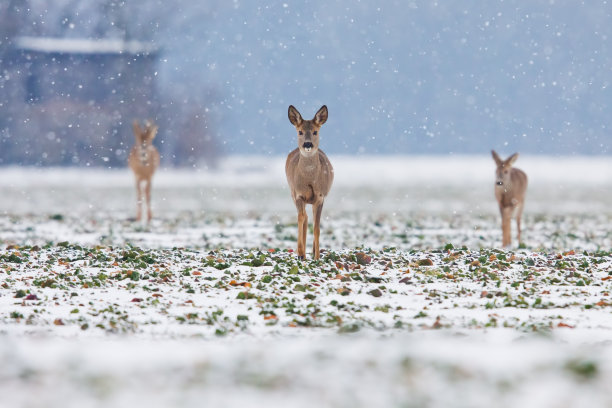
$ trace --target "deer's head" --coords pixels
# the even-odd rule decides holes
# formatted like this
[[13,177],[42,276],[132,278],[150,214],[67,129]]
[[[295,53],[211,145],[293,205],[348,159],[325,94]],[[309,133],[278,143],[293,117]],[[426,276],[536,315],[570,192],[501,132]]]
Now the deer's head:
[[303,120],[302,116],[294,106],[290,104],[288,111],[288,116],[290,121],[295,127],[298,133],[298,147],[302,156],[307,157],[313,156],[317,153],[319,146],[319,131],[321,127],[326,121],[328,117],[328,111],[325,105],[321,107],[312,120]]
[[492,149],[492,155],[497,167],[496,172],[496,182],[495,180],[496,187],[506,187],[510,186],[511,182],[511,170],[514,163],[518,158],[518,153],[515,153],[505,160],[502,160],[496,152]]
[[144,127],[141,127],[138,121],[134,119],[133,126],[133,130],[136,140],[136,144],[140,146],[145,148],[150,145],[152,145],[152,142],[156,135],[158,128],[152,121],[147,120]]

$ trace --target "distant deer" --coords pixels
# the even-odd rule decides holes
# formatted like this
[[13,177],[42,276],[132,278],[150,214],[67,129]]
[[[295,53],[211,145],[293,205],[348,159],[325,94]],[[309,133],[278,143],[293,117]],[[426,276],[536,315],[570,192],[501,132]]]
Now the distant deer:
[[514,215],[516,219],[518,234],[518,243],[521,244],[521,219],[527,186],[527,177],[525,173],[519,169],[511,167],[518,158],[518,153],[513,154],[507,160],[502,160],[493,149],[492,154],[497,166],[496,173],[495,194],[499,207],[502,218],[502,243],[505,248],[511,244],[511,219]]
[[314,221],[313,259],[319,259],[320,255],[319,245],[320,227],[320,222],[324,200],[330,189],[333,181],[334,173],[333,167],[324,152],[319,149],[319,130],[328,118],[328,111],[326,106],[321,107],[312,120],[303,120],[297,109],[293,106],[289,106],[288,113],[289,120],[296,128],[298,135],[298,147],[288,155],[285,168],[287,180],[290,187],[292,197],[298,212],[298,235],[297,254],[300,259],[304,259],[306,255],[306,239],[308,224],[308,217],[306,211],[306,204],[312,204]]
[[152,217],[152,212],[150,203],[151,193],[151,181],[154,174],[160,163],[160,157],[159,153],[152,143],[157,133],[158,127],[149,121],[145,121],[145,127],[142,128],[136,119],[133,123],[133,130],[135,137],[135,145],[131,150],[128,159],[128,163],[134,174],[136,179],[137,201],[137,215],[136,219],[140,221],[142,217],[143,194],[146,198],[147,214],[148,223]]

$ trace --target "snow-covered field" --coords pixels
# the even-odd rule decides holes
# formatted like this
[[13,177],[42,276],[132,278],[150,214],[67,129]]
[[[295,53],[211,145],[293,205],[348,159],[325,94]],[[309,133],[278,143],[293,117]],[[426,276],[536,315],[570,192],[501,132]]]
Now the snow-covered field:
[[164,170],[154,178],[154,221],[148,226],[134,222],[135,194],[128,170],[0,168],[0,381],[0,406],[54,407],[145,406],[518,407],[612,407],[609,379],[612,374],[612,160],[604,157],[572,158],[521,157],[516,164],[530,176],[524,220],[524,249],[499,250],[501,235],[493,188],[494,163],[490,157],[331,157],[337,176],[323,213],[321,262],[299,261],[295,258],[296,214],[285,183],[283,158],[236,157],[225,160],[217,170]]

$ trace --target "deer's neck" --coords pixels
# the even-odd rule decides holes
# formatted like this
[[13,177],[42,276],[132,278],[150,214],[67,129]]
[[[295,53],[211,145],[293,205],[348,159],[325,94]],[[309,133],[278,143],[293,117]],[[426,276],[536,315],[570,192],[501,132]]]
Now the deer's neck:
[[508,182],[510,183],[504,183],[504,185],[500,186],[496,186],[496,187],[503,197],[511,197],[513,194],[513,188],[512,183]]
[[521,181],[521,171],[517,169],[513,168],[512,168],[510,172],[510,176],[508,181],[505,185],[505,189],[507,193],[509,193],[513,192],[516,183],[517,190],[518,189],[520,189]]
[[305,175],[315,174],[319,171],[320,165],[319,156],[320,155],[316,154],[310,157],[307,157],[300,155],[299,160],[298,167],[301,173]]

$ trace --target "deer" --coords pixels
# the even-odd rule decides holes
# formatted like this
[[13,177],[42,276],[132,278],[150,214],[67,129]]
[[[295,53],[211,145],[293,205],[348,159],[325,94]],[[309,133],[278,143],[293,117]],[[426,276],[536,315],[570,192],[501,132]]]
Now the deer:
[[320,234],[320,222],[324,200],[331,188],[334,176],[334,171],[331,163],[325,153],[319,149],[320,132],[321,126],[328,120],[328,108],[324,105],[319,109],[312,120],[304,120],[299,112],[294,106],[290,105],[288,109],[288,120],[296,127],[298,147],[289,153],[286,161],[285,170],[292,197],[298,213],[298,225],[297,254],[299,259],[306,259],[306,240],[308,225],[308,217],[306,211],[306,205],[311,203],[314,222],[313,258],[316,260],[320,258],[319,238]]
[[518,158],[518,153],[515,153],[505,160],[502,160],[496,152],[492,150],[492,155],[496,164],[495,195],[498,204],[502,219],[502,244],[505,248],[511,245],[511,220],[513,216],[516,218],[518,244],[521,245],[521,220],[528,181],[525,172],[512,166]]
[[145,125],[143,129],[137,120],[133,121],[133,130],[135,138],[135,144],[131,150],[128,159],[128,163],[134,174],[136,180],[137,202],[137,214],[136,221],[142,220],[142,207],[145,202],[142,197],[145,196],[147,211],[147,222],[150,222],[152,218],[151,202],[151,184],[153,176],[160,163],[160,156],[158,151],[152,143],[157,133],[158,127],[151,121],[145,121]]

